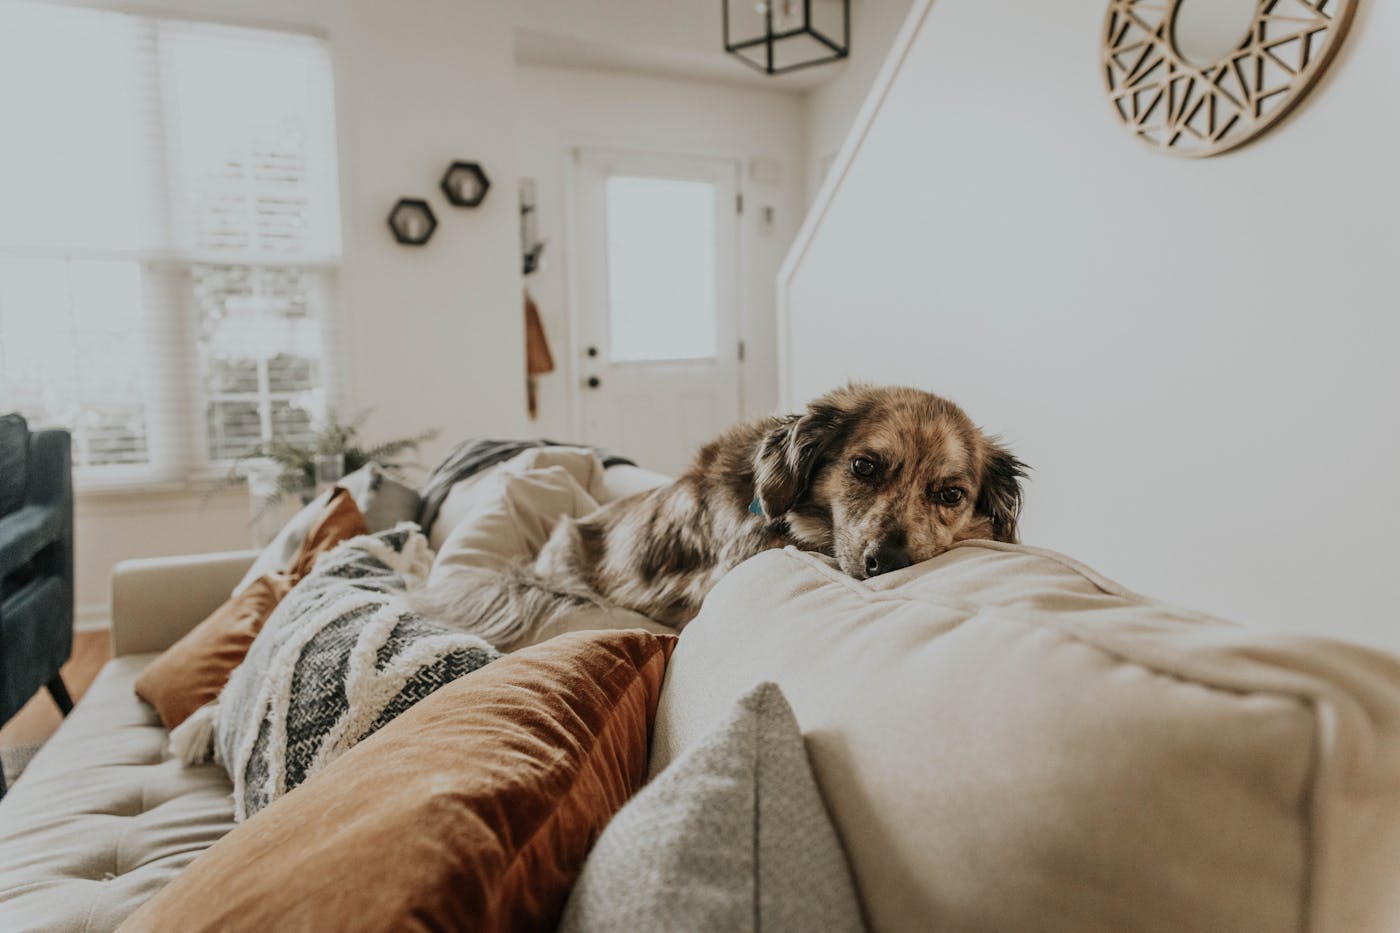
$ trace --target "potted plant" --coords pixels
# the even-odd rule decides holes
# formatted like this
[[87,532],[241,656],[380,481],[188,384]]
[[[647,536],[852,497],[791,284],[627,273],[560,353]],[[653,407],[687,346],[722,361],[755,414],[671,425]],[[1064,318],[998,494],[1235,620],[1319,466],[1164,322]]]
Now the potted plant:
[[433,429],[410,436],[372,444],[362,442],[360,432],[372,411],[366,410],[348,422],[342,422],[332,413],[325,424],[306,440],[297,443],[279,440],[264,442],[233,463],[227,476],[213,491],[218,491],[232,484],[246,480],[255,505],[254,522],[278,507],[286,495],[298,495],[304,505],[314,497],[318,483],[318,464],[336,460],[338,468],[335,476],[321,478],[333,480],[353,472],[372,462],[396,479],[405,480],[408,468],[421,468],[420,464],[405,459],[405,454],[416,454],[421,444],[435,439],[441,430]]

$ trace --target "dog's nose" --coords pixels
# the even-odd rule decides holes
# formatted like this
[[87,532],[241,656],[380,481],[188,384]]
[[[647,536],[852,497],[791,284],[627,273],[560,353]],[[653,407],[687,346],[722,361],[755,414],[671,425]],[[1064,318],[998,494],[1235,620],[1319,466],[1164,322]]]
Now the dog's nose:
[[864,560],[867,577],[872,577],[909,566],[912,562],[909,552],[904,546],[880,545],[866,551]]

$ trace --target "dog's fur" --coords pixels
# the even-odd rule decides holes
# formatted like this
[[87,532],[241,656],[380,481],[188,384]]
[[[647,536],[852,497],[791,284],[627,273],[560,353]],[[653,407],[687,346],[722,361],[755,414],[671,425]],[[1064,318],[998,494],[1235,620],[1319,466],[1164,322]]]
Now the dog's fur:
[[561,612],[586,605],[625,607],[679,629],[696,614],[705,595],[728,570],[765,549],[790,545],[832,556],[843,571],[858,580],[932,558],[966,538],[1015,542],[1026,466],[995,440],[984,435],[954,403],[917,389],[850,385],[811,402],[804,414],[760,419],[736,427],[703,446],[689,468],[671,485],[611,502],[583,518],[561,520],[533,564],[508,573],[462,574],[424,594],[425,610],[462,619],[487,638],[508,641],[546,625]]

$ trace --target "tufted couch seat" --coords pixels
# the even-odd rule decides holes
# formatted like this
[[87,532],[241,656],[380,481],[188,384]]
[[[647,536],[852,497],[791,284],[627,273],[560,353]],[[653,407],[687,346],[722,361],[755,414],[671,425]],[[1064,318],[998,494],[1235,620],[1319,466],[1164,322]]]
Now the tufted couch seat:
[[74,933],[110,930],[234,826],[229,779],[217,764],[187,769],[164,752],[168,734],[152,709],[134,696],[132,684],[154,653],[115,658],[104,669],[56,737],[42,749],[0,804],[0,865],[4,866],[4,885],[0,892],[0,928],[10,933],[29,930]]
[[166,752],[167,735],[154,710],[135,696],[132,684],[151,659],[219,606],[251,563],[256,551],[125,562],[114,571],[112,657],[82,699],[0,802],[0,932],[95,933],[112,929],[234,826],[230,781],[218,765],[187,768]]

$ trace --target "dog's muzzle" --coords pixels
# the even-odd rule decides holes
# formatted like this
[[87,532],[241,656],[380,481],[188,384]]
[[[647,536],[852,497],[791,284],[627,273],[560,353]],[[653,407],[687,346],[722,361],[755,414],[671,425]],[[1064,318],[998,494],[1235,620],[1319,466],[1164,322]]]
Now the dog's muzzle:
[[880,544],[867,549],[864,554],[864,569],[868,578],[904,568],[911,565],[912,559],[908,549],[902,546],[887,544]]

